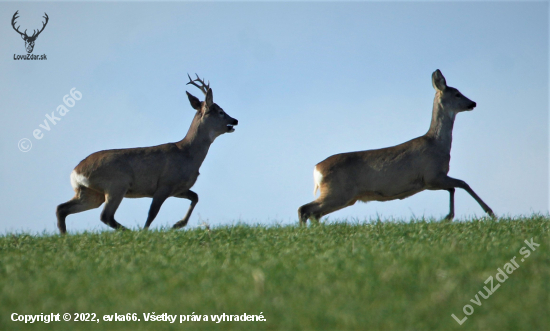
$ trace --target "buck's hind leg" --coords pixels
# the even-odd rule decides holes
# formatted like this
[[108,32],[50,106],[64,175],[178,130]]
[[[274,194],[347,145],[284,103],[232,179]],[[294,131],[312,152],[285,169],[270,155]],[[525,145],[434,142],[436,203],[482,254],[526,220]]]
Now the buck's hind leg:
[[58,205],[56,209],[57,223],[58,228],[61,234],[66,234],[66,222],[65,220],[68,215],[80,212],[99,207],[105,200],[104,195],[100,193],[85,187],[77,187],[75,196],[67,202]]
[[126,188],[122,189],[113,190],[105,194],[105,198],[106,202],[103,210],[100,216],[100,220],[107,225],[115,229],[128,230],[114,219],[114,215],[122,200],[126,192]]
[[186,214],[183,219],[174,224],[173,229],[177,229],[186,226],[193,211],[199,199],[197,194],[190,190],[180,195],[178,195],[175,197],[188,199],[192,202]]

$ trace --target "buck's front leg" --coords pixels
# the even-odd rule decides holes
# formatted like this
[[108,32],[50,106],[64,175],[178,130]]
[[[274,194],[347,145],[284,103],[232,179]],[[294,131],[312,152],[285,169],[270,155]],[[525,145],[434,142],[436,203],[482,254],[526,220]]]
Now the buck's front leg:
[[190,190],[186,192],[175,197],[188,199],[192,202],[186,214],[183,219],[177,222],[173,227],[173,229],[178,229],[182,227],[186,226],[191,215],[199,199],[197,194]]
[[154,220],[158,213],[161,207],[164,202],[170,195],[170,191],[171,191],[169,187],[160,187],[155,193],[149,210],[148,217],[144,226],[144,229],[147,230],[152,222]]

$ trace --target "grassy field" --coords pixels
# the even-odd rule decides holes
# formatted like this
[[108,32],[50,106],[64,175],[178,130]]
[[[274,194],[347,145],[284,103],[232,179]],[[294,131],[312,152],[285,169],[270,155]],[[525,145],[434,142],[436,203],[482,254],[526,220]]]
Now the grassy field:
[[[302,228],[294,226],[250,226],[240,225],[208,229],[202,228],[180,231],[119,232],[84,233],[62,237],[57,235],[32,236],[23,234],[0,236],[0,330],[181,330],[185,329],[288,330],[550,330],[550,219],[546,216],[535,215],[524,218],[471,220],[451,223],[420,220],[404,222],[340,223],[321,224]],[[27,324],[10,320],[13,313],[21,315],[60,313],[61,322]],[[267,321],[211,321],[211,315],[262,315]],[[513,257],[519,266],[502,284],[495,278],[499,268],[503,270]],[[178,315],[174,324],[166,321],[145,322],[143,313]],[[133,314],[142,321],[103,321],[103,314]],[[74,322],[74,313],[94,313],[101,322]],[[500,285],[489,298],[483,299],[477,292],[487,293],[483,288],[489,276],[493,277],[493,287]],[[179,315],[208,315],[208,321],[179,321]],[[452,314],[461,320],[466,316],[462,308],[469,304],[474,311],[460,326],[453,318]],[[533,252],[524,240],[540,244]],[[63,313],[71,313],[71,322],[62,321]]]

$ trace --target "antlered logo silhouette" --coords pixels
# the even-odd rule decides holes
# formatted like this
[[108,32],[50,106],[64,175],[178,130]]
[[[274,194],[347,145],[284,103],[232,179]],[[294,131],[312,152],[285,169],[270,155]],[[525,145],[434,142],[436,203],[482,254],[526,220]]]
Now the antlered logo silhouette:
[[17,17],[19,19],[18,12],[17,10],[16,12],[13,16],[12,21],[12,25],[13,29],[21,35],[22,39],[24,39],[27,53],[32,53],[36,39],[44,29],[47,24],[49,19],[47,14],[45,12],[45,16],[42,16],[45,18],[45,22],[42,22],[43,26],[39,31],[35,30],[33,30],[33,34],[30,36],[27,35],[26,30],[23,33],[19,31],[19,26],[16,28],[15,26]]

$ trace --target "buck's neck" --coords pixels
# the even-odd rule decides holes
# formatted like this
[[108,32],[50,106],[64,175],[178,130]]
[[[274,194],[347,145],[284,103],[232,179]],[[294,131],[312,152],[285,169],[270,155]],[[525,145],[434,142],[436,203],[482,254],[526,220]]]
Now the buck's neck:
[[197,162],[199,166],[204,160],[208,152],[209,148],[213,141],[213,140],[208,129],[201,125],[201,120],[200,115],[201,114],[197,113],[194,118],[188,131],[185,137],[180,141],[175,144],[185,153],[191,156],[194,162]]
[[433,138],[439,146],[443,148],[446,152],[450,152],[452,143],[452,132],[456,113],[451,111],[451,112],[445,110],[437,94],[434,101],[431,124],[426,136]]

